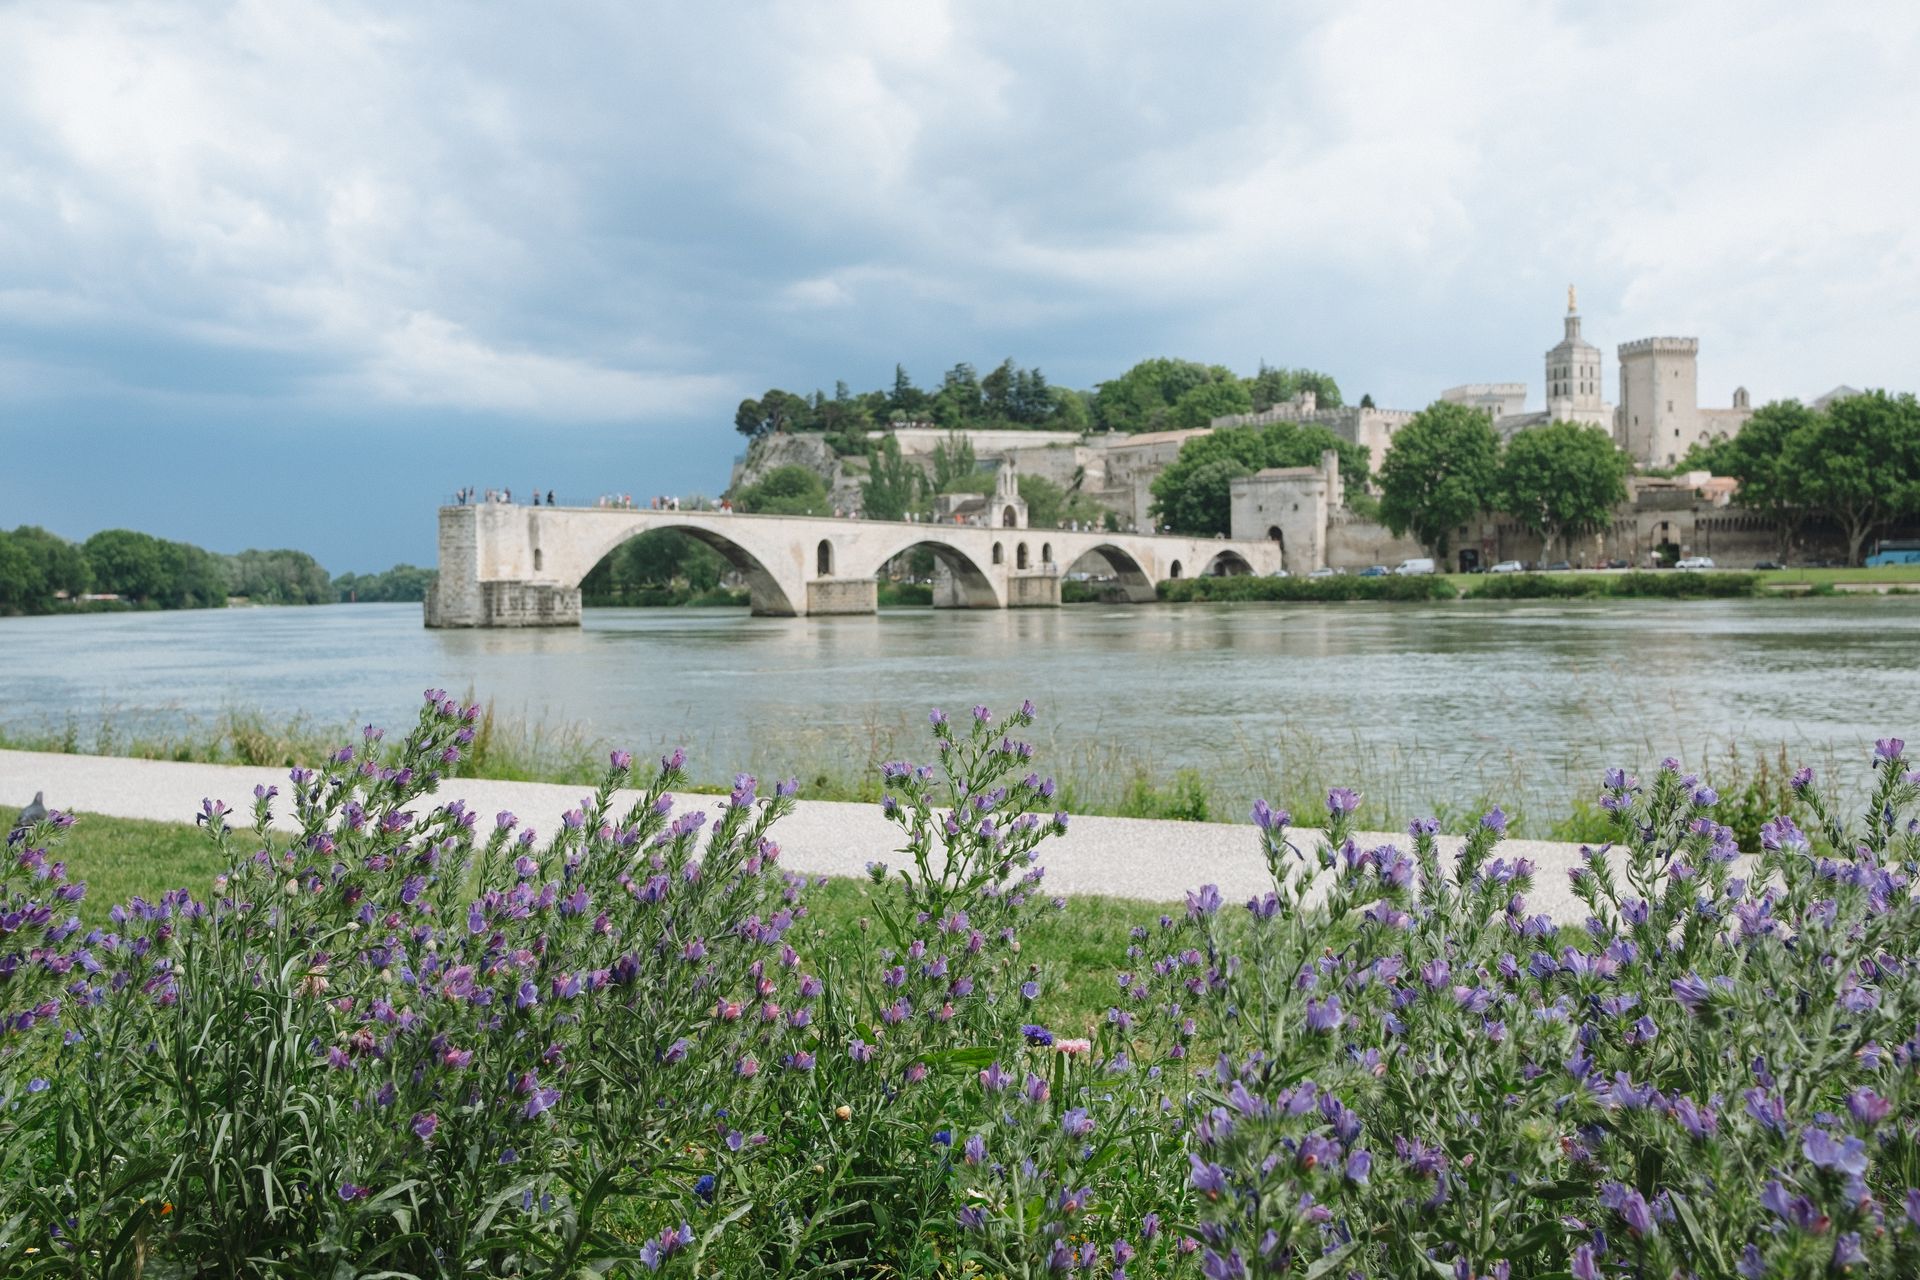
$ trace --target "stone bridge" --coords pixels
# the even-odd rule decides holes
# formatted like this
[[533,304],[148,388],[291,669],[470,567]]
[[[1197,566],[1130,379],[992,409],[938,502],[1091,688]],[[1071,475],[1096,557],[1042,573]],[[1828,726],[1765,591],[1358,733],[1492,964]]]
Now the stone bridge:
[[1011,506],[1001,527],[702,512],[478,504],[439,509],[438,579],[425,604],[428,627],[574,626],[581,620],[580,582],[599,561],[623,542],[654,529],[676,529],[718,552],[748,582],[754,614],[785,615],[875,613],[878,575],[890,559],[924,546],[935,556],[934,605],[951,609],[1058,606],[1062,575],[1069,571],[1108,572],[1117,578],[1128,601],[1152,601],[1158,580],[1187,576],[1274,571],[1282,566],[1277,543],[1028,528]]

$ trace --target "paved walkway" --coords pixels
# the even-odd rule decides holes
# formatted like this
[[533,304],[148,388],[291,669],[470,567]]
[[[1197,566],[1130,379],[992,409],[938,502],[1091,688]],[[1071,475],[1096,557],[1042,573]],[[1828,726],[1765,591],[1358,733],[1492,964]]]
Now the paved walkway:
[[[1203,823],[1077,816],[1065,836],[1049,840],[1042,848],[1047,887],[1064,894],[1100,894],[1156,902],[1179,901],[1188,888],[1212,882],[1233,902],[1270,887],[1252,824]],[[0,751],[0,813],[8,818],[37,791],[45,791],[47,805],[84,814],[183,822],[191,821],[203,798],[224,799],[244,816],[257,783],[286,784],[284,770],[47,753]],[[774,829],[785,866],[807,873],[859,877],[870,860],[899,863],[900,832],[875,805],[801,800],[795,812]],[[586,788],[554,784],[458,779],[443,785],[443,798],[461,797],[484,816],[507,809],[546,832],[557,824],[560,814],[577,806]],[[1578,863],[1577,846],[1536,841],[1508,841],[1499,848],[1504,857],[1530,856],[1539,868],[1530,907],[1572,924],[1584,918],[1584,910],[1569,891],[1566,871]],[[718,797],[686,797],[688,805],[711,805]],[[1377,834],[1366,839],[1376,845],[1396,837]]]

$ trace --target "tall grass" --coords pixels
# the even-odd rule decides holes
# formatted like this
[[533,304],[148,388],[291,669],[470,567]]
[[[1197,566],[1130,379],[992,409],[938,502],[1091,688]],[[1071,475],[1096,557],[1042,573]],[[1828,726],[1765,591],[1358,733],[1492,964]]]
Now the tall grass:
[[[1587,840],[1602,827],[1590,778],[1611,761],[1566,757],[1557,765],[1523,744],[1493,739],[1466,769],[1441,763],[1419,738],[1379,740],[1290,720],[1257,735],[1240,726],[1204,749],[1173,752],[1125,736],[1054,729],[1036,732],[1037,744],[1055,762],[1060,794],[1075,812],[1105,816],[1223,822],[1241,820],[1256,797],[1311,815],[1330,786],[1352,785],[1367,795],[1369,811],[1382,827],[1398,828],[1416,816],[1458,817],[1503,798],[1517,834],[1546,839]],[[359,729],[300,716],[281,721],[257,709],[231,708],[204,720],[179,721],[104,713],[90,720],[69,716],[55,724],[0,726],[0,748],[285,769],[322,760]],[[867,718],[855,726],[793,731],[730,760],[718,734],[695,731],[677,738],[702,757],[763,775],[791,771],[794,760],[810,762],[797,776],[807,799],[875,803],[882,799],[881,766],[910,750],[918,731],[902,719]],[[597,783],[613,741],[579,722],[503,712],[490,700],[482,702],[473,742],[451,776],[582,785]],[[1685,755],[1711,768],[1729,797],[1752,794],[1755,813],[1780,794],[1789,745],[1703,735],[1677,744]],[[1677,745],[1655,734],[1679,719],[1679,709],[1641,700],[1622,708],[1590,707],[1586,739],[1618,739],[1621,724],[1645,727],[1623,750],[1627,756],[1659,757]],[[1791,750],[1843,784],[1852,776],[1828,747],[1797,744]],[[716,794],[729,790],[731,774],[691,779],[688,790]],[[1763,814],[1729,821],[1744,838],[1756,831]]]

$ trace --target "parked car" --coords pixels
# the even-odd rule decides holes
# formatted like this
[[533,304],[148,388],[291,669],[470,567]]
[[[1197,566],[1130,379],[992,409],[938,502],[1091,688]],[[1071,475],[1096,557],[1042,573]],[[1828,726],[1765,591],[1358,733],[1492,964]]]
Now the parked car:
[[1291,577],[1290,572],[1283,567],[1275,570],[1268,575],[1269,577],[1283,579]]
[[1617,558],[1605,560],[1600,567],[1605,569],[1614,570],[1625,570],[1631,567],[1628,560]]
[[1402,562],[1393,572],[1397,575],[1403,576],[1418,575],[1430,575],[1435,573],[1435,561],[1431,558],[1410,558]]
[[1330,566],[1323,566],[1310,572],[1309,578],[1318,579],[1344,575],[1344,571]]
[[1520,573],[1526,571],[1523,563],[1517,560],[1507,560],[1494,564],[1489,572],[1496,574],[1507,574]]
[[1712,558],[1704,556],[1695,556],[1681,559],[1676,565],[1677,569],[1698,571],[1713,570],[1716,566]]
[[1572,567],[1569,562],[1563,560],[1550,563],[1544,566],[1545,571],[1550,572],[1568,572],[1572,571]]
[[1383,565],[1372,565],[1359,571],[1357,576],[1367,578],[1389,576],[1389,570]]
[[1784,568],[1782,563],[1771,560],[1763,560],[1755,562],[1753,568],[1758,571],[1773,571],[1780,570]]

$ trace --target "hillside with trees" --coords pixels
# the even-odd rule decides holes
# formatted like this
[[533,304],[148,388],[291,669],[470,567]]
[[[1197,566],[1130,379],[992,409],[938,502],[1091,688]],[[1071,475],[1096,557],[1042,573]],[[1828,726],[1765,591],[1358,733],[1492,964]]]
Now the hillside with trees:
[[970,362],[955,364],[934,388],[919,388],[904,366],[896,365],[892,386],[856,393],[841,379],[831,394],[819,389],[807,395],[775,387],[738,405],[734,420],[735,430],[750,439],[778,432],[822,432],[834,441],[838,453],[861,454],[864,432],[889,425],[930,425],[954,430],[985,429],[1105,430],[1132,433],[1205,425],[1213,417],[1264,410],[1306,389],[1314,392],[1323,408],[1341,405],[1340,389],[1332,376],[1308,369],[1282,369],[1263,365],[1249,378],[1222,366],[1168,358],[1146,359],[1089,392],[1053,385],[1039,367],[1025,368],[1008,358],[982,376]]

